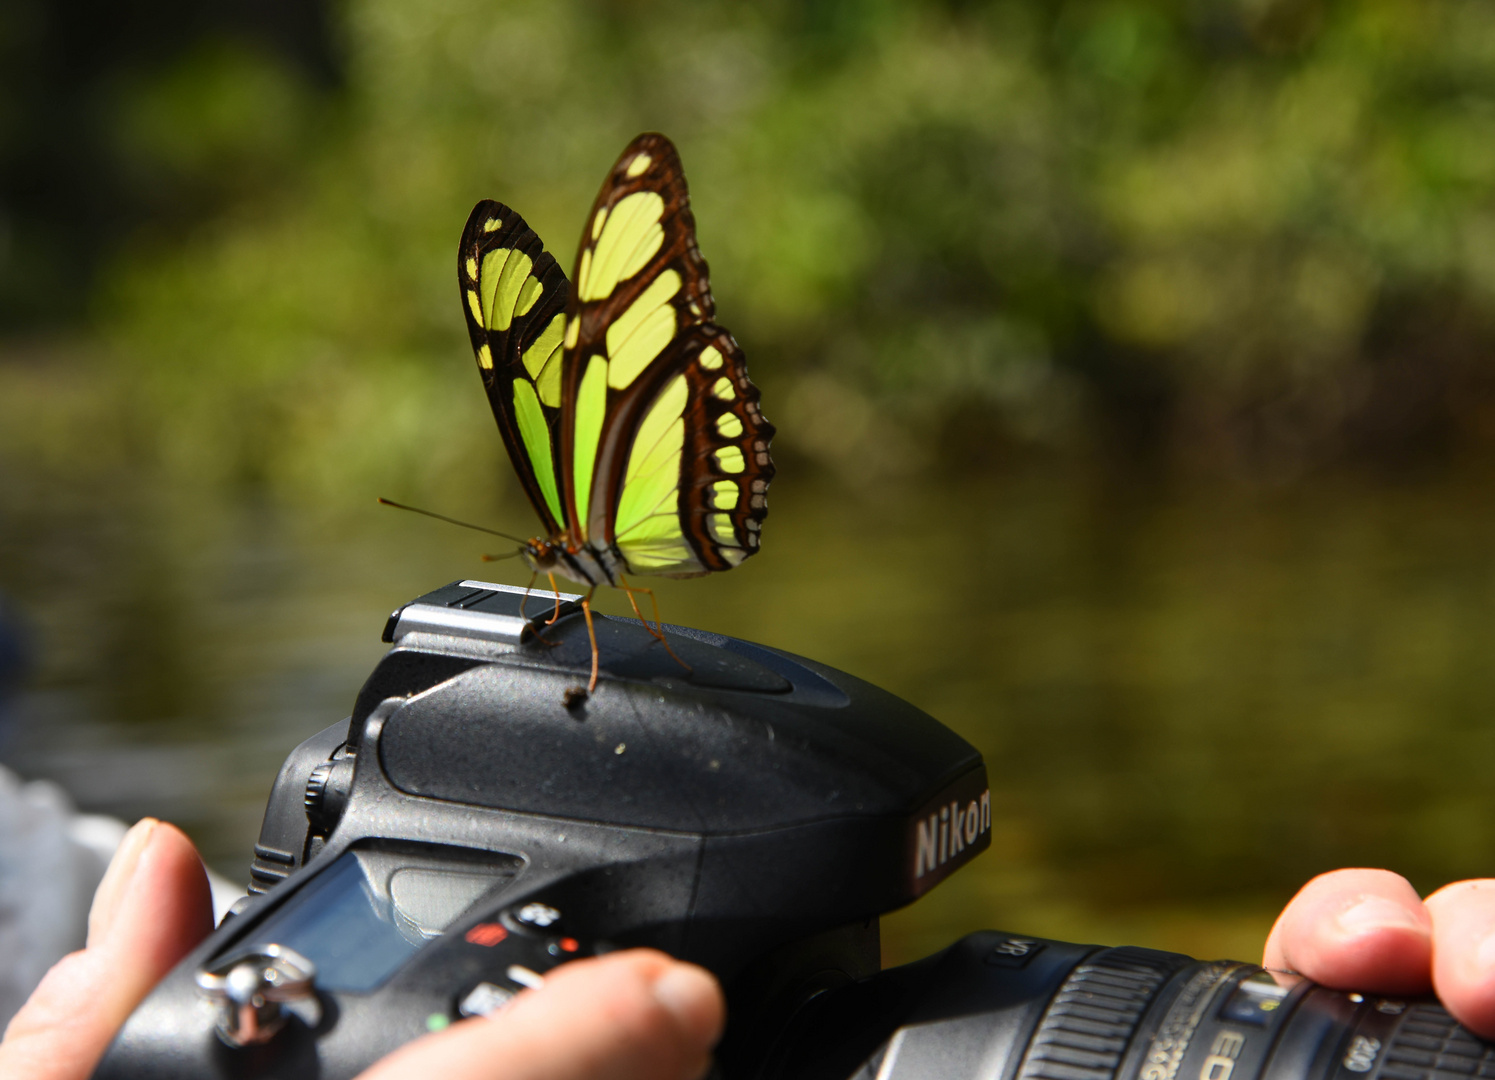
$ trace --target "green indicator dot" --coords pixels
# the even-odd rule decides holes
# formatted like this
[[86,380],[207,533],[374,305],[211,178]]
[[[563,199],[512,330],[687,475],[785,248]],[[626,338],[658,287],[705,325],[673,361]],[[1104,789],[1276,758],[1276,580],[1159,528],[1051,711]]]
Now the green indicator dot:
[[446,1029],[451,1023],[450,1019],[446,1014],[440,1013],[431,1013],[426,1020],[427,1031],[436,1032]]

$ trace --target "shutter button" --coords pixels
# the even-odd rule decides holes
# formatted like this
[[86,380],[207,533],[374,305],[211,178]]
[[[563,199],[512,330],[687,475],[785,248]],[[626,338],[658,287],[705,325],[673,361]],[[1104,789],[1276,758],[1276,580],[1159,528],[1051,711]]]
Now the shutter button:
[[196,973],[196,983],[201,993],[219,1007],[217,1030],[221,1039],[230,1046],[240,1047],[268,1042],[283,1026],[288,1014],[295,1013],[311,1028],[321,1021],[321,1007],[314,988],[315,964],[291,949],[277,944],[268,944],[233,953],[210,968],[201,966]]

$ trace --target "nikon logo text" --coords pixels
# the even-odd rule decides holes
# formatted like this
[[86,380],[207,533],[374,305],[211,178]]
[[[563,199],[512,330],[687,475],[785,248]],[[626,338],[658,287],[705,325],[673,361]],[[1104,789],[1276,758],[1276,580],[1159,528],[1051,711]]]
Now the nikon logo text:
[[915,880],[922,878],[961,853],[989,832],[991,824],[990,794],[988,789],[983,791],[978,798],[963,803],[959,800],[951,801],[918,822],[915,852]]

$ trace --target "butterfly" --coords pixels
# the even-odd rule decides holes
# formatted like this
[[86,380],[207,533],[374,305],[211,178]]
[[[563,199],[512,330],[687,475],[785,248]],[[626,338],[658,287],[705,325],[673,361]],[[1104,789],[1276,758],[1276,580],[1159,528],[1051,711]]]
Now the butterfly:
[[707,265],[698,248],[685,178],[676,148],[665,136],[648,132],[631,141],[605,179],[583,229],[571,281],[519,213],[490,199],[477,203],[462,233],[457,264],[462,306],[485,391],[517,474],[543,525],[543,534],[522,544],[519,553],[536,574],[559,575],[589,587],[582,605],[592,644],[591,692],[598,678],[598,654],[589,601],[600,584],[623,588],[639,612],[627,574],[688,577],[732,569],[758,550],[774,466],[768,448],[776,429],[762,417],[759,389],[749,380],[742,351],[729,332],[716,322]]

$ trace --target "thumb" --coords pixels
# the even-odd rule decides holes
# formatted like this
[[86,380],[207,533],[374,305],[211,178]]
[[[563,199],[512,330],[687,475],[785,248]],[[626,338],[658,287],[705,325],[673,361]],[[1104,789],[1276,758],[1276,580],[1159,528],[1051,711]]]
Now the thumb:
[[639,949],[563,965],[546,974],[543,987],[521,993],[510,1005],[489,1017],[461,1022],[442,1032],[416,1040],[373,1066],[359,1080],[402,1080],[431,1076],[454,1080],[698,1080],[710,1066],[709,1050],[720,1035],[724,1016],[723,998],[715,979],[703,969],[673,960],[661,952]]
[[1302,888],[1280,915],[1269,936],[1262,966],[1294,972],[1331,987],[1403,994],[1426,993],[1431,982],[1432,918],[1411,884],[1395,873],[1376,869],[1345,869],[1319,875]]
[[137,823],[124,837],[97,891],[90,915],[87,947],[57,963],[8,1026],[0,1051],[0,1076],[39,1080],[86,1080],[118,1028],[150,990],[212,927],[211,898],[203,866],[191,842],[176,827],[148,818]]

